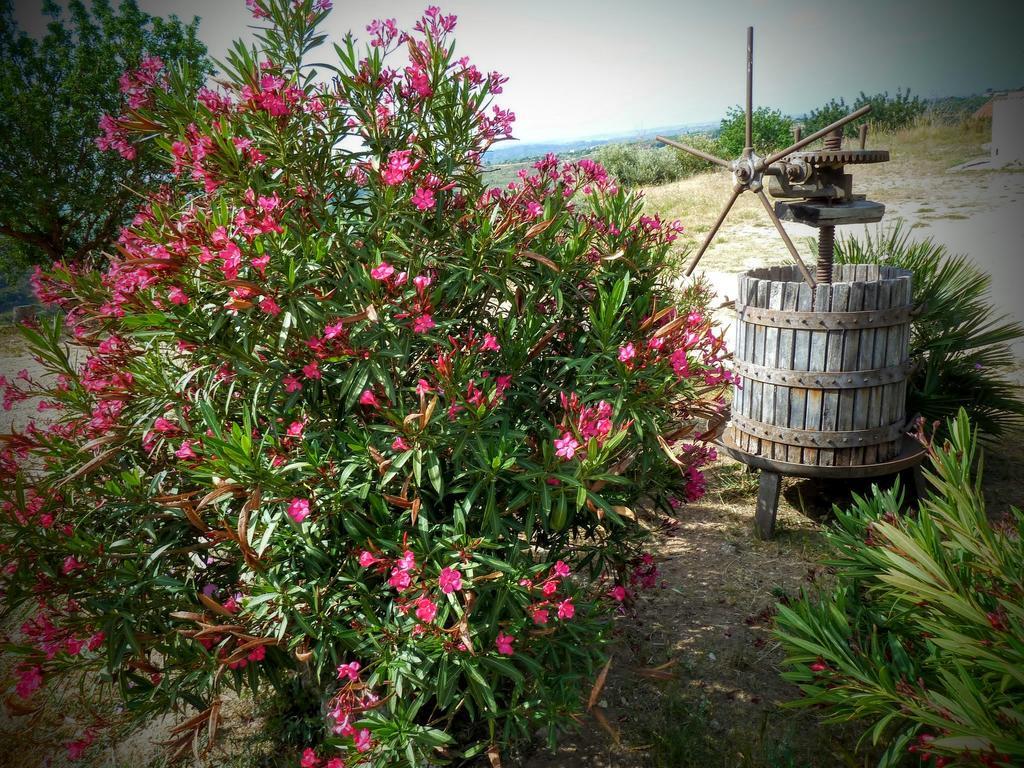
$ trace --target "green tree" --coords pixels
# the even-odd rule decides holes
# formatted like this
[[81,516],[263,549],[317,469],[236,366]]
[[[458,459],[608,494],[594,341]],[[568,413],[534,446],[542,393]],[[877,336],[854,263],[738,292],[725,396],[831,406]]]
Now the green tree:
[[873,107],[868,115],[846,124],[843,134],[849,138],[857,136],[861,124],[866,123],[878,131],[891,132],[910,126],[927,110],[927,104],[917,96],[912,96],[910,90],[897,89],[896,95],[892,96],[887,92],[870,95],[861,92],[851,107],[847,104],[843,98],[833,99],[816,109],[811,110],[803,121],[805,135],[815,132],[843,117],[853,111],[869,104]]
[[125,0],[115,9],[108,0],[94,0],[88,7],[80,0],[72,0],[64,10],[51,0],[44,1],[41,12],[50,19],[44,37],[35,40],[16,26],[12,0],[0,0],[0,144],[5,148],[0,157],[0,272],[15,277],[27,266],[62,259],[72,263],[85,262],[111,241],[131,216],[142,194],[163,178],[163,168],[152,154],[144,151],[131,161],[111,152],[101,152],[95,143],[102,114],[118,110],[121,96],[119,78],[147,57],[157,57],[168,64],[176,63],[185,69],[185,80],[196,90],[212,70],[203,44],[196,37],[198,18],[185,25],[174,16],[164,19],[141,12],[134,0]]
[[[793,121],[777,110],[759,106],[753,113],[753,138],[754,150],[761,156],[786,147],[791,142]],[[745,112],[740,106],[734,106],[729,109],[722,121],[718,139],[718,145],[723,157],[731,159],[741,156],[745,143]]]

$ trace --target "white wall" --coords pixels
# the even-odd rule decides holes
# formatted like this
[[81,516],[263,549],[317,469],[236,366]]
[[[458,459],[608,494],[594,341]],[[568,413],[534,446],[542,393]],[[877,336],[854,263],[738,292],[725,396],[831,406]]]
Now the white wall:
[[993,101],[991,157],[994,167],[1004,167],[1011,164],[1024,164],[1024,92],[1017,91],[997,98]]

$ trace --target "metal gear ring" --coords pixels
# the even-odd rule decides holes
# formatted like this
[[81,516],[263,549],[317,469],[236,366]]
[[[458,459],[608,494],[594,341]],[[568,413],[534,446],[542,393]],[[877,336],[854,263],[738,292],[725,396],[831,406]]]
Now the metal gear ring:
[[861,164],[876,163],[889,161],[890,155],[889,150],[849,149],[832,150],[824,149],[815,151],[798,152],[791,155],[785,159],[791,162],[800,160],[817,165],[827,164],[832,165]]

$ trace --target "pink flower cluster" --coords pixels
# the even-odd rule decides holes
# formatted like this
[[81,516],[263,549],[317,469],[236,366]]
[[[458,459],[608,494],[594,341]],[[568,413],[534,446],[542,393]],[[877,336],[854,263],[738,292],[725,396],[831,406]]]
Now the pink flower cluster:
[[[379,705],[382,700],[360,678],[361,663],[356,660],[339,665],[337,672],[337,676],[342,685],[328,704],[327,720],[334,735],[352,739],[352,746],[359,755],[373,750],[375,743],[368,728],[357,729],[354,723],[362,713]],[[339,756],[330,757],[323,763],[313,747],[308,747],[301,753],[300,766],[306,768],[345,768],[345,761]]]
[[[584,406],[576,393],[567,394],[563,392],[560,396],[564,414],[561,424],[562,432],[561,437],[555,439],[556,456],[566,461],[586,458],[586,445],[591,439],[595,440],[598,446],[602,445],[614,429],[612,421],[612,406],[603,400],[592,406]],[[618,427],[622,429],[629,427],[628,423]]]
[[629,562],[633,566],[630,572],[628,588],[622,584],[614,584],[607,594],[615,601],[621,603],[632,597],[638,589],[647,590],[657,586],[660,572],[651,553],[643,553]]
[[558,595],[558,591],[562,581],[571,574],[571,568],[563,561],[559,560],[553,565],[548,574],[543,580],[536,582],[526,578],[520,580],[519,585],[534,592],[539,590],[541,597],[537,599],[527,608],[527,612],[534,624],[543,626],[549,623],[552,610],[559,620],[569,620],[575,617],[575,606],[571,597]]
[[118,80],[121,93],[126,97],[127,106],[131,109],[137,109],[149,105],[152,100],[152,90],[156,85],[166,89],[166,77],[164,73],[164,63],[158,56],[147,56],[142,58],[137,69],[123,73]]
[[422,160],[412,158],[413,151],[409,149],[395,150],[388,155],[387,162],[381,169],[381,181],[388,186],[396,186],[404,182],[419,166]]
[[256,88],[249,85],[243,86],[240,92],[240,98],[249,108],[261,110],[274,117],[286,117],[305,100],[306,95],[303,89],[295,85],[289,85],[283,76],[274,72],[275,68],[271,62],[261,62],[260,67],[262,71]]

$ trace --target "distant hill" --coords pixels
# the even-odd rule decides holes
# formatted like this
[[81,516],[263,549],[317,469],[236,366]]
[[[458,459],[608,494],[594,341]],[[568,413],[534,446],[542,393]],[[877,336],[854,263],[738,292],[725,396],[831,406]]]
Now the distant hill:
[[707,123],[695,123],[660,127],[627,133],[598,135],[565,142],[538,142],[522,143],[514,141],[501,143],[484,155],[484,163],[493,165],[516,162],[531,158],[541,157],[549,153],[560,155],[586,153],[604,144],[635,142],[653,139],[657,135],[675,136],[717,129],[719,125],[718,121]]

